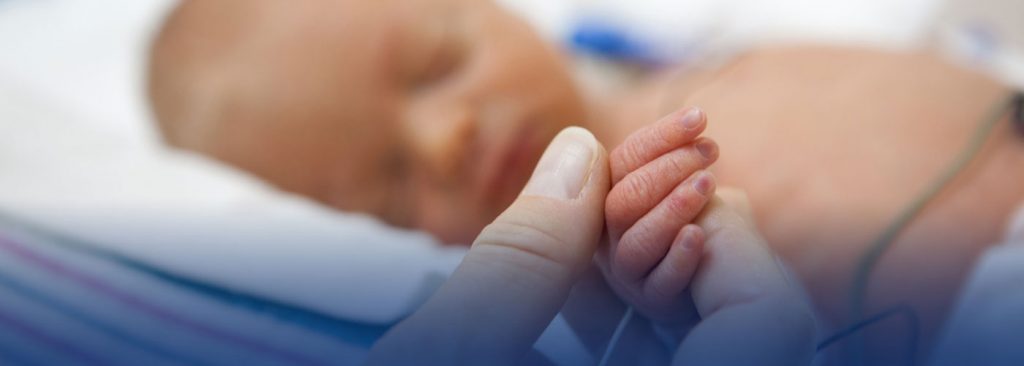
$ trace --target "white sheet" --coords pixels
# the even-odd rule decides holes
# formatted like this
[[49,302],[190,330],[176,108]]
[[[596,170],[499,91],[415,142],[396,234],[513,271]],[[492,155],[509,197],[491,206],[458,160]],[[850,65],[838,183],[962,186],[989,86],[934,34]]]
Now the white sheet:
[[249,177],[197,158],[173,152],[134,152],[88,127],[75,124],[75,118],[32,103],[19,93],[0,89],[0,109],[6,117],[0,121],[0,210],[100,244],[109,249],[163,267],[240,290],[247,291],[340,316],[381,323],[391,322],[410,312],[430,291],[431,278],[447,274],[461,258],[462,249],[441,247],[427,235],[385,227],[369,217],[337,213],[300,198],[282,194]]
[[152,33],[174,1],[162,0],[121,1],[99,0],[87,2],[55,0],[47,1],[13,1],[0,8],[0,92],[0,209],[106,246],[115,251],[226,286],[317,309],[339,316],[386,324],[406,314],[429,292],[430,279],[451,270],[464,250],[441,247],[429,236],[385,227],[369,217],[337,213],[297,197],[282,194],[248,176],[196,157],[163,149],[157,143],[142,94],[146,46]]

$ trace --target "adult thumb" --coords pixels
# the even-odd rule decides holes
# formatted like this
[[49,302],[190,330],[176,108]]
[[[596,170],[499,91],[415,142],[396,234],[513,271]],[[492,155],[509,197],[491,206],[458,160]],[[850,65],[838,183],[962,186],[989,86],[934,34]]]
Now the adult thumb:
[[529,352],[533,344],[563,305],[573,285],[591,262],[603,228],[603,204],[609,188],[607,154],[591,133],[582,128],[571,127],[562,131],[547,148],[530,180],[516,201],[480,234],[458,268],[444,285],[414,314],[387,334],[372,350],[370,360],[382,364],[505,364],[514,363]]

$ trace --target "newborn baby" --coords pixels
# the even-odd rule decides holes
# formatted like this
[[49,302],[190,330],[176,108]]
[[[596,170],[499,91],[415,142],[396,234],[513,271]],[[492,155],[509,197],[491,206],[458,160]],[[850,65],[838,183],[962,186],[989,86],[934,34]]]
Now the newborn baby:
[[[306,196],[342,210],[372,214],[396,226],[428,231],[447,243],[467,244],[516,197],[550,139],[569,124],[584,124],[610,144],[624,139],[586,121],[582,105],[558,55],[519,20],[491,2],[472,0],[363,1],[289,3],[271,0],[232,0],[215,2],[185,1],[169,18],[153,46],[150,91],[154,109],[165,139],[173,145],[206,154],[248,171],[285,190]],[[715,142],[699,136],[707,124],[703,112],[688,108],[636,133],[610,153],[614,186],[607,202],[609,245],[599,261],[614,288],[646,315],[661,320],[679,319],[685,291],[702,251],[703,234],[698,226],[689,225],[714,193],[714,179],[705,169],[718,157]]]
[[[152,50],[150,94],[164,137],[173,145],[205,154],[248,171],[286,191],[301,194],[342,210],[372,214],[396,226],[428,231],[447,243],[469,243],[520,191],[545,145],[564,127],[574,123],[590,129],[611,151],[615,185],[607,203],[609,244],[597,259],[613,288],[652,318],[673,320],[658,311],[672,307],[694,264],[676,259],[701,232],[684,220],[699,209],[712,178],[703,171],[713,160],[715,181],[747,190],[760,228],[769,243],[803,281],[825,322],[835,330],[850,323],[850,288],[860,257],[895,216],[959,153],[986,111],[1010,91],[998,82],[925,53],[898,53],[849,48],[793,47],[751,51],[718,68],[659,79],[586,106],[557,54],[524,24],[490,2],[477,0],[344,0],[293,3],[268,0],[227,0],[214,2],[186,1],[167,21]],[[927,353],[964,276],[985,244],[997,241],[1007,215],[1024,196],[1024,145],[1007,123],[999,123],[978,159],[898,237],[872,274],[865,311],[872,314],[904,303],[915,310],[921,321],[917,349]],[[904,323],[892,321],[866,328],[866,364],[903,362],[910,333]],[[706,131],[729,153],[718,158],[713,143],[682,127],[686,110],[654,125],[647,124],[683,105],[698,105],[715,118]]]
[[488,1],[466,0],[365,1],[361,0],[321,1],[295,4],[269,0],[232,0],[215,2],[185,1],[167,20],[152,49],[150,95],[165,140],[176,146],[200,152],[248,171],[282,189],[307,196],[342,210],[372,214],[396,226],[426,230],[447,243],[467,244],[517,195],[547,143],[563,128],[584,121],[584,109],[557,53],[539,40],[528,26]]

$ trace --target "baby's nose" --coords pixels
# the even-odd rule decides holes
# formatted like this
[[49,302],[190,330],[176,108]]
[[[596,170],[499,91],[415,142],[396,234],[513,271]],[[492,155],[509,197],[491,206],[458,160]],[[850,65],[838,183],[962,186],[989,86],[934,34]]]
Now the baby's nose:
[[413,147],[413,158],[438,177],[457,177],[471,152],[474,139],[477,133],[477,117],[471,108],[459,106],[429,111],[422,111],[409,119],[410,137]]

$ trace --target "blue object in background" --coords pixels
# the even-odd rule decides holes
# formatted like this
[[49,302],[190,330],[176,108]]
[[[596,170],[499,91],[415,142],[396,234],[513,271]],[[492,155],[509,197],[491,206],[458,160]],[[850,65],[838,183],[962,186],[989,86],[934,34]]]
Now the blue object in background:
[[654,66],[665,63],[666,60],[662,60],[657,57],[651,46],[611,23],[594,20],[581,21],[570,33],[568,43],[571,49],[575,51],[617,61],[636,63]]

